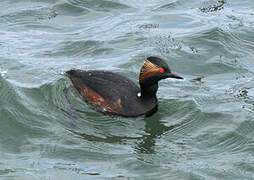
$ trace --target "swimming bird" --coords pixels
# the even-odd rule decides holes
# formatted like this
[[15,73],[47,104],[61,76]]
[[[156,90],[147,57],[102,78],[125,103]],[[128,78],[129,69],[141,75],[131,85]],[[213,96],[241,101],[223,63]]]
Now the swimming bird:
[[140,71],[139,78],[139,86],[130,79],[119,74],[107,71],[92,70],[88,70],[72,69],[64,73],[71,81],[74,86],[82,96],[84,100],[98,111],[101,112],[112,115],[118,115],[128,117],[134,117],[142,115],[148,116],[152,114],[157,111],[158,104],[156,95],[158,88],[158,81],[168,78],[184,79],[177,75],[172,73],[169,67],[165,61],[157,57],[151,56],[146,59]]

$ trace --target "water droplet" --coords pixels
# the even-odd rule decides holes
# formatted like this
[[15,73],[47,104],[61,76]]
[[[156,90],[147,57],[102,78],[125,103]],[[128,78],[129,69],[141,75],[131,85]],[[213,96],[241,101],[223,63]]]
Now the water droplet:
[[5,71],[2,71],[0,72],[2,77],[6,75],[7,73],[6,69]]

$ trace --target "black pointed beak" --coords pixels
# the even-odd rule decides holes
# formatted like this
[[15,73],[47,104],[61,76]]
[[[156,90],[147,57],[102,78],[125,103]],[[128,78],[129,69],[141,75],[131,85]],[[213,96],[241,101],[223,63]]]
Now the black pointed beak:
[[167,77],[170,78],[181,79],[185,79],[175,74],[171,73],[167,73]]

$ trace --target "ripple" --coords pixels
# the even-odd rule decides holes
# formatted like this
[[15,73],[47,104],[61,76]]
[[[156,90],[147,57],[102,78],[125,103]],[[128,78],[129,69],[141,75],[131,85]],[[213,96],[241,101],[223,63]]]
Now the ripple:
[[127,5],[111,1],[101,0],[100,1],[96,0],[90,0],[83,2],[85,1],[79,0],[68,0],[70,4],[72,4],[76,6],[85,8],[97,11],[108,11],[117,10],[121,10],[129,8]]
[[10,84],[4,79],[0,76],[0,86],[2,94],[1,92],[0,95],[0,99],[2,100],[3,104],[1,102],[1,106],[2,105],[6,103],[8,103],[5,105],[10,104],[12,104],[10,103],[17,99],[17,97],[14,87],[10,86],[12,85]]
[[111,48],[107,48],[105,43],[101,41],[95,41],[89,40],[91,41],[66,41],[57,45],[60,47],[54,50],[43,52],[42,55],[53,56],[55,57],[60,56],[60,57],[64,56],[75,57],[79,57],[91,55],[97,55],[110,53],[113,49]]
[[[0,79],[1,90],[3,90],[0,96],[2,102],[0,106],[1,116],[2,117],[1,122],[1,128],[2,126],[1,134],[3,134],[3,138],[1,140],[2,147],[3,152],[10,152],[17,153],[22,152],[22,146],[28,144],[29,144],[29,138],[27,138],[27,134],[33,134],[28,137],[32,137],[36,136],[42,132],[41,123],[32,120],[36,114],[31,113],[30,109],[23,104],[22,100],[22,96],[20,93],[19,89],[3,79]],[[10,136],[4,136],[7,132]],[[9,142],[14,142],[11,146]]]
[[0,171],[0,175],[4,175],[9,174],[17,172],[16,171],[12,169],[1,169]]
[[74,4],[64,3],[60,3],[62,4],[58,4],[54,6],[54,10],[55,8],[57,12],[62,15],[77,16],[82,16],[90,12],[88,9],[78,6],[72,5]]
[[44,23],[45,19],[46,21],[57,16],[57,13],[52,9],[45,7],[36,7],[38,8],[27,9],[21,10],[17,12],[7,13],[9,14],[3,15],[1,17],[2,23],[8,24],[8,26],[13,28],[17,27],[21,28],[22,27],[31,27],[46,28],[49,26],[45,24]]
[[175,11],[173,10],[181,10],[181,7],[186,6],[184,7],[188,7],[188,9],[193,9],[191,8],[199,7],[197,6],[201,3],[199,1],[191,2],[187,0],[173,0],[173,1],[165,3],[166,4],[161,5],[157,8],[155,9],[157,10],[161,10],[166,11],[171,10]]

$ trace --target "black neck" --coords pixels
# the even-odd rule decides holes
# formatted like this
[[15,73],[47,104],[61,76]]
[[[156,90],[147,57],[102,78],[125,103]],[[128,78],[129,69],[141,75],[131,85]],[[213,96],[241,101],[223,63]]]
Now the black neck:
[[147,85],[145,84],[140,84],[141,90],[141,96],[145,97],[146,96],[155,97],[156,99],[156,95],[158,88],[158,83],[154,83],[156,84]]

